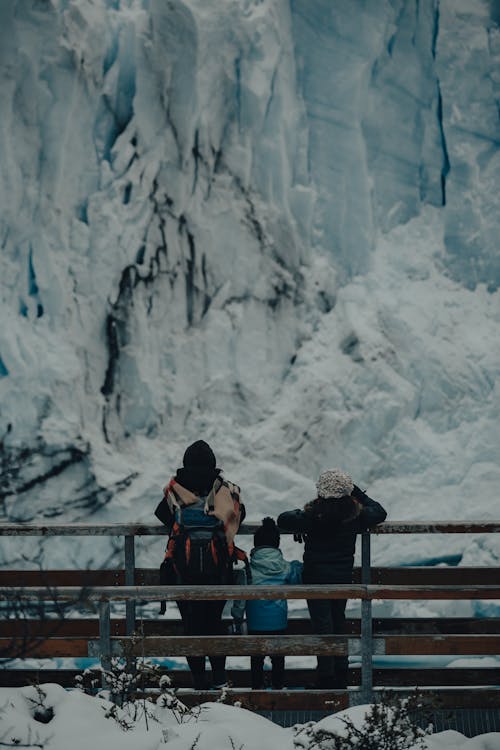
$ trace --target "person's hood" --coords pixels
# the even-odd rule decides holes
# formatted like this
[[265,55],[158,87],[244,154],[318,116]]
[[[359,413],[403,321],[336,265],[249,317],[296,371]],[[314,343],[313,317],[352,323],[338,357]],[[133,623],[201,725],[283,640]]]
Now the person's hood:
[[273,547],[258,547],[252,549],[250,555],[250,562],[253,573],[257,573],[264,577],[269,577],[280,576],[288,573],[290,564],[284,559],[280,549]]

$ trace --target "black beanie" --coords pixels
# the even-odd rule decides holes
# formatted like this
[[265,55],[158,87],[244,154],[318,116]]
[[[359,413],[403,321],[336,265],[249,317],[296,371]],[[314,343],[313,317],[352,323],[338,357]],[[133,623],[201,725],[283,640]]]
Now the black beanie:
[[280,533],[274,520],[270,516],[263,519],[261,527],[254,533],[254,547],[274,547],[278,548],[280,544]]
[[199,440],[188,446],[184,454],[183,461],[184,468],[202,467],[208,469],[215,469],[216,465],[216,458],[210,446],[204,440]]

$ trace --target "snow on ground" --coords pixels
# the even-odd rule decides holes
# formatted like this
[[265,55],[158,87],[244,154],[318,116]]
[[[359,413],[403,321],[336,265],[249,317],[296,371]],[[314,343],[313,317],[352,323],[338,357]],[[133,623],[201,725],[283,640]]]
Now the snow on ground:
[[[40,693],[33,687],[12,690],[0,688],[0,746],[15,747],[38,747],[48,750],[156,750],[166,745],[171,750],[278,750],[308,749],[310,743],[300,727],[283,728],[261,716],[241,708],[216,702],[204,704],[182,720],[167,708],[151,706],[151,717],[146,724],[143,714],[124,731],[113,718],[105,718],[111,704],[102,698],[89,696],[77,690],[68,691],[55,684],[40,685],[45,697],[42,702],[45,709],[53,710],[53,717],[47,724],[35,719],[36,706],[40,703]],[[500,750],[500,733],[489,733],[469,739],[456,731],[445,731],[425,738],[426,750]],[[328,717],[317,723],[315,727],[340,734],[345,732],[342,718],[348,718],[358,727],[362,727],[368,706],[357,706]]]

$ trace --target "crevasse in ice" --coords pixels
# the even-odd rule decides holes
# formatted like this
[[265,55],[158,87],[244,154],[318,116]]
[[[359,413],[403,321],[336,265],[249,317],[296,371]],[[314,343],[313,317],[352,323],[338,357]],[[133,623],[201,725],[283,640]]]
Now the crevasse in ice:
[[186,443],[200,435],[211,442],[227,472],[245,487],[250,516],[299,504],[311,495],[318,470],[340,464],[387,505],[393,517],[458,518],[494,515],[498,484],[499,354],[497,333],[499,320],[500,40],[498,3],[479,0],[338,0],[35,0],[0,4],[0,194],[1,290],[0,367],[3,520],[150,519],[159,488],[179,461]]

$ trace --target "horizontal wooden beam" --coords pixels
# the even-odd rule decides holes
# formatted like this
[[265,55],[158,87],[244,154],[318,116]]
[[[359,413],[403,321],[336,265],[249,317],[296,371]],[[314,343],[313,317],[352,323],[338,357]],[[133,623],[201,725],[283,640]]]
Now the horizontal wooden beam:
[[[333,713],[348,707],[349,703],[353,704],[363,702],[359,691],[355,689],[344,691],[325,691],[315,690],[299,691],[291,690],[275,691],[271,690],[261,691],[230,689],[227,693],[227,703],[238,702],[243,707],[253,711],[262,710],[315,710]],[[493,688],[440,688],[419,691],[419,696],[424,704],[428,703],[431,707],[436,706],[438,711],[456,708],[492,708],[497,709],[500,704],[500,690]],[[181,691],[177,695],[185,704],[191,706],[214,700],[215,692]],[[382,691],[374,690],[375,701],[384,701],[391,697],[406,697],[415,692],[411,688],[395,688]]]
[[[420,618],[373,618],[373,632],[381,634],[407,635],[416,634],[493,634],[500,635],[500,618],[466,618],[458,617]],[[358,632],[358,620],[350,620],[355,630],[348,632]]]
[[16,639],[0,638],[0,654],[1,658],[14,658],[25,659],[30,658],[83,657],[88,657],[88,640],[76,638],[43,638],[39,639],[21,638]]
[[[500,579],[500,567],[424,567],[416,566],[399,568],[389,567],[371,567],[371,584],[378,585],[496,585]],[[125,586],[125,571],[121,569],[112,570],[101,569],[99,570],[0,570],[0,588],[4,586],[49,586],[53,587],[78,586],[84,587],[95,586]],[[159,568],[136,568],[135,573],[135,581],[137,585],[144,586],[159,585]],[[361,569],[356,567],[353,571],[353,583],[361,582]]]
[[136,601],[219,600],[239,599],[243,600],[264,599],[360,599],[456,600],[500,599],[500,586],[461,586],[457,585],[443,586],[384,586],[352,584],[326,584],[322,585],[268,586],[155,586],[94,587],[87,589],[76,587],[60,587],[56,588],[42,587],[4,587],[0,592],[0,598],[6,601],[49,600],[90,602],[104,600],[117,601],[138,600]]
[[454,655],[500,655],[500,638],[496,635],[446,635],[390,635],[384,637],[386,655]]
[[7,600],[49,600],[53,599],[66,600],[87,600],[91,601],[108,600],[118,601],[135,600],[149,601],[204,600],[248,599],[303,599],[307,597],[323,599],[338,598],[361,598],[366,595],[366,586],[358,585],[348,585],[308,586],[300,585],[288,587],[282,586],[214,586],[155,586],[93,587],[87,590],[76,587],[61,587],[50,589],[43,587],[3,588],[0,592],[0,598]]
[[414,586],[406,585],[369,585],[365,596],[358,597],[372,600],[376,599],[417,600],[461,600],[494,599],[500,599],[500,585],[473,586],[469,585],[418,585]]
[[[373,622],[373,634],[409,635],[416,634],[496,634],[500,637],[500,618],[375,618]],[[99,622],[97,618],[57,619],[13,619],[0,620],[0,637],[79,637],[98,638]],[[152,620],[148,619],[137,623],[137,629],[143,629],[145,635],[180,635],[184,633],[181,619],[162,619]],[[309,618],[297,618],[289,617],[287,633],[292,635],[299,634],[308,634],[312,632],[311,622]],[[360,618],[347,618],[345,635],[360,635]],[[111,621],[111,635],[126,635],[125,620],[113,619]],[[226,630],[233,620],[229,619],[222,621]]]
[[[275,654],[290,655],[311,655],[322,654],[335,655],[360,654],[360,640],[340,636],[326,635],[290,636],[292,635],[276,636],[253,635],[231,636],[180,636],[166,637],[162,636],[146,637],[138,640],[130,637],[111,639],[113,654],[119,656],[123,655],[138,656],[142,655],[159,657],[168,656],[201,656],[209,654],[213,656],[241,656]],[[100,653],[100,642],[90,640],[89,645],[89,656],[98,657]],[[381,653],[380,648],[383,643],[374,643],[374,653]]]
[[[500,580],[500,567],[466,567],[459,566],[449,567],[427,566],[409,566],[407,567],[374,567],[370,568],[371,581],[373,585],[465,585],[497,585]],[[361,581],[361,571],[358,567],[354,572],[353,581],[357,583]]]
[[[65,587],[74,586],[78,587],[109,586],[125,586],[125,574],[124,570],[99,569],[101,570],[0,570],[0,597],[2,587]],[[157,569],[153,578],[155,584],[159,584],[159,574]],[[137,574],[137,583],[142,585],[142,581],[138,570]]]
[[[360,655],[360,638],[311,635],[258,636],[147,636],[140,638],[113,636],[112,641],[115,654],[156,656],[215,655],[239,656],[274,653],[288,655],[345,654]],[[408,655],[500,655],[500,641],[497,635],[443,635],[376,636],[372,640],[373,653],[391,656]],[[15,638],[0,638],[0,656],[26,658],[100,656],[99,640],[83,638],[53,637],[21,637]]]
[[[24,524],[5,524],[0,524],[0,536],[165,536],[167,532],[165,526],[158,524],[131,523],[103,524],[89,524],[81,523],[59,524],[28,523]],[[469,520],[460,522],[438,521],[389,521],[372,528],[370,533],[381,534],[401,534],[470,533],[496,533],[500,531],[500,521]],[[238,533],[244,535],[252,535],[259,528],[259,524],[243,524]],[[293,532],[281,531],[285,534]]]
[[[141,639],[125,638],[113,638],[112,642],[115,655],[129,654],[138,655],[144,654],[148,656],[188,656],[215,655],[240,656],[272,653],[288,655],[346,654],[353,655],[360,655],[360,640],[356,638],[336,636],[316,635],[252,636],[147,636]],[[496,635],[422,635],[420,636],[377,636],[372,639],[373,654],[398,655],[500,655],[500,641]],[[91,640],[89,644],[89,656],[98,656],[100,652],[99,642]]]
[[[500,668],[485,667],[481,668],[409,668],[403,666],[399,668],[374,668],[373,675],[375,686],[399,687],[472,686],[489,686],[500,685]],[[0,687],[20,687],[34,683],[56,683],[66,687],[75,686],[75,678],[83,672],[75,669],[32,669],[0,669]],[[297,669],[286,667],[285,680],[287,687],[313,689],[316,681],[316,671],[312,669]],[[188,688],[192,686],[192,675],[188,669],[165,669],[160,672],[169,676],[175,688]],[[251,671],[247,669],[227,669],[227,680],[232,687],[251,687]],[[349,669],[348,680],[350,686],[359,686],[361,681],[360,668],[355,666]],[[145,680],[144,687],[154,687],[154,683]],[[265,671],[264,675],[270,677],[270,671]]]
[[120,523],[114,524],[97,524],[75,523],[49,524],[27,523],[25,524],[0,524],[0,536],[40,536],[44,537],[55,536],[167,536],[166,527],[160,524]]
[[453,522],[445,521],[391,521],[380,524],[370,529],[370,533],[379,534],[431,534],[442,533],[446,534],[453,533],[496,533],[500,532],[500,521],[493,521],[472,520],[468,521]]
[[[500,704],[500,688],[466,686],[464,687],[443,687],[419,690],[419,696],[424,704],[428,704],[430,708],[438,711],[455,708],[464,708],[468,709],[479,708],[490,708],[497,709]],[[414,694],[414,690],[403,687],[394,687],[388,690],[373,690],[374,701],[382,702],[389,697],[406,697]]]
[[[310,690],[306,691],[284,690],[276,691],[272,690],[266,691],[231,689],[227,693],[227,703],[232,704],[237,703],[247,710],[254,711],[271,711],[275,710],[296,711],[304,710],[309,711],[324,711],[330,714],[348,708],[349,704],[349,694],[347,690],[341,691],[330,691]],[[221,691],[197,691],[181,690],[178,694],[178,698],[188,706],[194,706],[216,700]]]

